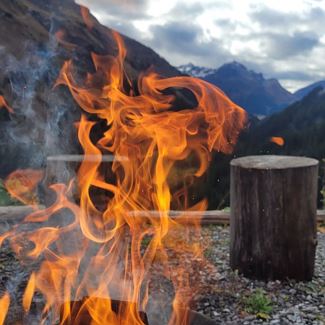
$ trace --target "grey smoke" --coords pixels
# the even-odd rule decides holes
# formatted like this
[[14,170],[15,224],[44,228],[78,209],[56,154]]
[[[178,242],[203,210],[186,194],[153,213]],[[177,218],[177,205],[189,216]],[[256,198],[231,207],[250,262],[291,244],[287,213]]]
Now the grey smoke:
[[[42,47],[27,41],[22,47],[23,58],[18,59],[4,49],[0,48],[0,54],[3,59],[0,64],[0,68],[8,80],[10,101],[15,113],[3,126],[0,131],[0,141],[2,160],[7,166],[11,164],[13,168],[8,167],[7,171],[1,171],[1,177],[12,169],[24,167],[39,168],[43,166],[47,156],[59,153],[74,151],[69,137],[63,136],[64,125],[73,123],[71,113],[75,109],[72,100],[68,101],[52,88],[61,68],[55,61],[60,50],[53,34],[46,45]],[[4,161],[10,157],[11,161]]]

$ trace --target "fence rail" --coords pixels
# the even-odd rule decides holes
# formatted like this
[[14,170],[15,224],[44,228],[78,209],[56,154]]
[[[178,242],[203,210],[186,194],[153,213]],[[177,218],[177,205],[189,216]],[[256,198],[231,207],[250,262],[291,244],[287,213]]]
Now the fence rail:
[[[205,212],[193,211],[189,212],[185,215],[190,218],[195,218],[202,217],[201,224],[204,225],[228,225],[230,221],[230,211],[214,210],[210,210]],[[9,206],[7,207],[0,207],[0,222],[18,222],[33,211],[31,208],[23,206]],[[317,210],[317,219],[318,223],[325,223],[325,210]],[[178,211],[170,211],[170,215],[173,219],[182,214],[182,212]],[[140,217],[147,213],[141,211],[137,211],[132,213],[133,214]],[[146,212],[152,214],[159,216],[158,212]]]

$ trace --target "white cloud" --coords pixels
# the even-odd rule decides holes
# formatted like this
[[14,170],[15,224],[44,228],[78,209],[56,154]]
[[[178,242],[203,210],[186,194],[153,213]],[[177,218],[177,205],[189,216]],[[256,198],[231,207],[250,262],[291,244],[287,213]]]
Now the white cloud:
[[290,1],[276,0],[265,2],[258,0],[160,0],[76,0],[90,8],[101,22],[120,31],[152,48],[174,65],[184,64],[190,61],[201,66],[217,67],[234,59],[245,64],[250,68],[263,73],[268,77],[276,77],[291,90],[320,79],[325,79],[325,63],[322,59],[325,53],[325,23],[325,0],[300,0]]

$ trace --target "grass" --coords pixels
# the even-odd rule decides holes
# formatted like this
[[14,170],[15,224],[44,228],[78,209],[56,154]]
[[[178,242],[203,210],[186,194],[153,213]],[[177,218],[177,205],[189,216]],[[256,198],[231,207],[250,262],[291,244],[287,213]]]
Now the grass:
[[325,324],[325,316],[324,316],[320,314],[315,316],[317,317],[315,319],[321,322],[324,322]]
[[10,195],[5,188],[2,180],[0,178],[0,206],[6,206],[19,205],[19,202],[11,197]]
[[205,249],[204,252],[204,257],[209,260],[213,260],[214,250],[210,247],[209,247]]
[[149,245],[152,239],[152,236],[144,236],[141,242],[141,247],[142,249],[146,249]]
[[268,296],[266,295],[262,289],[256,289],[252,294],[244,299],[244,301],[245,311],[251,314],[255,314],[256,316],[260,318],[267,319],[272,311],[273,309],[272,302]]

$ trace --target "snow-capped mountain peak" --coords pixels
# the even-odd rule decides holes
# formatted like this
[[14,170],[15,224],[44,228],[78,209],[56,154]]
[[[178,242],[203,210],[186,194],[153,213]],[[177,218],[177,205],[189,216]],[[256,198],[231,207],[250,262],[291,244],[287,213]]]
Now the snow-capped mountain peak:
[[216,69],[204,67],[196,66],[194,64],[190,63],[186,64],[185,64],[178,67],[177,68],[179,71],[185,74],[187,74],[194,77],[203,78],[207,76],[216,72]]

